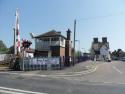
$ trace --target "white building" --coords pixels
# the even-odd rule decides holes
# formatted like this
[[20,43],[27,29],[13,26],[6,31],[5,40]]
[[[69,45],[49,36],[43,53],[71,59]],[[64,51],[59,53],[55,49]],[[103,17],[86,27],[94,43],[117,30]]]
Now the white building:
[[94,38],[93,43],[92,41],[91,54],[92,59],[99,60],[110,60],[110,55],[109,50],[110,52],[109,46],[109,42],[107,42],[107,37],[103,37],[102,40],[102,42],[100,42],[99,43],[98,38]]

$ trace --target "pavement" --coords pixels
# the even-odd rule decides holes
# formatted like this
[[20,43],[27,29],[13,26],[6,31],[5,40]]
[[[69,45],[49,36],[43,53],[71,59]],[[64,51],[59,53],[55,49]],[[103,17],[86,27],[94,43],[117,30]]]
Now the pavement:
[[92,61],[86,61],[84,62],[83,62],[75,64],[75,66],[73,66],[67,67],[61,70],[47,70],[33,71],[25,71],[25,74],[38,74],[41,75],[39,74],[44,75],[70,75],[77,74],[86,73],[86,72],[94,70],[97,64],[98,64],[100,63],[95,63]]
[[74,65],[76,66],[73,66],[67,67],[61,70],[42,70],[28,71],[9,71],[7,68],[7,71],[5,67],[4,69],[6,70],[2,70],[1,73],[3,72],[3,73],[7,72],[6,73],[16,74],[25,75],[29,75],[30,77],[30,75],[46,77],[47,76],[55,77],[58,76],[56,77],[63,76],[79,76],[85,74],[91,73],[95,71],[97,67],[98,64],[101,64],[99,62],[93,63],[95,62],[88,60],[90,61],[81,62]]
[[7,67],[4,66],[0,67],[0,71],[9,71],[11,70]]
[[[92,67],[93,67],[98,63],[94,64],[96,63],[92,63],[94,62],[90,60],[89,61],[79,62],[81,63],[76,63],[75,66],[65,67],[64,69],[58,70],[50,70],[52,69],[48,70],[50,69],[46,70],[35,70],[31,71],[33,70],[29,71],[24,71],[28,73],[33,72],[31,73],[35,72],[39,72],[39,71],[43,73],[48,74],[48,72],[51,73],[60,73],[73,72],[78,72],[90,69]],[[0,66],[0,71],[10,71],[10,70],[8,66]]]
[[9,65],[1,62],[0,63],[0,71],[9,71],[10,70],[8,66]]

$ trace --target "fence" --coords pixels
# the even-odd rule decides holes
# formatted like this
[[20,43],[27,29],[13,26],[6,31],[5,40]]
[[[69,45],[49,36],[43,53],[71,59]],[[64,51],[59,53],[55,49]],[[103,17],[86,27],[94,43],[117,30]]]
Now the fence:
[[6,55],[7,54],[0,54],[0,61],[3,61]]
[[0,63],[9,63],[7,61],[11,59],[12,55],[10,54],[0,54]]
[[20,69],[25,71],[32,70],[50,70],[48,69],[52,70],[61,69],[64,67],[64,62],[63,58],[57,57],[49,57],[51,58],[47,57],[42,58],[44,57],[40,58],[24,58],[20,60]]

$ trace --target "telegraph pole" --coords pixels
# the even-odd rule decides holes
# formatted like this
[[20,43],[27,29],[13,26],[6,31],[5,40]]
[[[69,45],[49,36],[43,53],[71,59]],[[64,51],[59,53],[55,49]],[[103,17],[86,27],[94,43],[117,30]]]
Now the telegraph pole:
[[73,66],[74,66],[76,61],[75,58],[75,43],[76,31],[76,18],[74,21],[74,44],[73,48],[74,46],[73,58]]

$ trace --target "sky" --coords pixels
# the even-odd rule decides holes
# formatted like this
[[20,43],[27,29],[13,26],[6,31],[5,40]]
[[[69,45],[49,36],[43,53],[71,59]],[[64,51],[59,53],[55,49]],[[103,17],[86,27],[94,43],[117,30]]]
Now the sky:
[[[74,20],[76,19],[76,40],[80,41],[80,50],[83,51],[87,51],[89,50],[91,46],[91,42],[92,42],[94,37],[98,37],[101,42],[101,37],[107,37],[110,46],[110,50],[112,51],[119,48],[123,49],[125,52],[125,43],[124,45],[125,37],[125,0],[0,0],[0,40],[3,40],[5,44],[9,47],[13,45],[13,28],[15,25],[15,13],[17,8],[19,9],[19,13],[20,19],[19,17],[20,31],[21,39],[27,39],[32,41],[33,43],[32,47],[34,48],[34,40],[30,37],[29,33],[33,33],[37,35],[47,32],[54,29],[54,30],[61,31],[64,36],[66,36],[66,32],[68,28],[72,31],[71,36],[72,34],[72,41],[73,39]],[[76,49],[78,49],[79,47],[79,42],[76,42]]]

